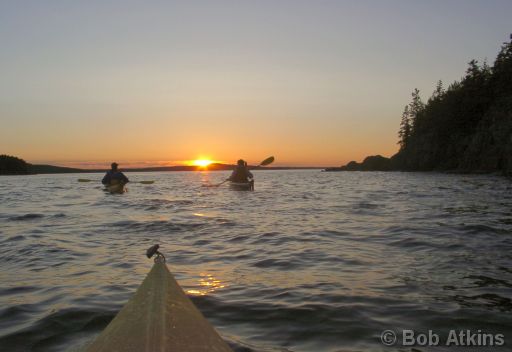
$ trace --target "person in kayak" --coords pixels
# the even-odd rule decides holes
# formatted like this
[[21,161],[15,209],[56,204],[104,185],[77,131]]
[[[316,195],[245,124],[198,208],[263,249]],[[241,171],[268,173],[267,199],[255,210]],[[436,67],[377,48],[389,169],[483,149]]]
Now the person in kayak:
[[228,179],[228,180],[232,182],[243,183],[247,183],[251,181],[253,181],[253,175],[249,170],[247,166],[247,164],[244,160],[240,159],[239,161],[238,159],[237,165]]
[[115,184],[119,184],[120,183],[125,184],[129,182],[129,180],[122,172],[118,170],[118,164],[114,162],[111,165],[111,170],[107,171],[105,175],[102,180],[102,184],[107,185]]

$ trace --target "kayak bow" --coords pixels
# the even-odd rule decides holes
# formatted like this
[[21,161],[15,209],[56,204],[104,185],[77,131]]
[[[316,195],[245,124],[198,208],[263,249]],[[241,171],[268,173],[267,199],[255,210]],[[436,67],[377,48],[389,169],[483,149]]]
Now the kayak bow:
[[157,254],[154,265],[134,295],[104,330],[88,348],[87,352],[109,352],[113,351],[154,352],[166,351],[187,352],[204,352],[208,351],[223,352],[232,352],[231,348],[224,342],[220,336],[194,305],[178,284],[166,266],[164,257],[158,251],[158,244],[148,249],[148,257]]

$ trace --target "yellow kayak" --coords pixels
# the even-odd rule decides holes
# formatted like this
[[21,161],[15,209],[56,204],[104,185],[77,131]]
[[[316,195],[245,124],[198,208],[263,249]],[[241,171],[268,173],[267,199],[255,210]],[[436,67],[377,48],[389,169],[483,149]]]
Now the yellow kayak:
[[254,180],[251,180],[247,182],[236,182],[230,181],[230,186],[232,189],[239,190],[254,190]]
[[124,183],[111,183],[113,184],[105,185],[105,190],[111,193],[121,194],[126,192],[127,190]]
[[115,351],[132,352],[161,352],[165,351],[186,352],[233,352],[230,348],[190,300],[178,284],[166,266],[164,257],[158,251],[158,244],[148,250],[148,257],[157,254],[154,265],[134,295],[104,330],[87,349],[88,352],[110,352]]

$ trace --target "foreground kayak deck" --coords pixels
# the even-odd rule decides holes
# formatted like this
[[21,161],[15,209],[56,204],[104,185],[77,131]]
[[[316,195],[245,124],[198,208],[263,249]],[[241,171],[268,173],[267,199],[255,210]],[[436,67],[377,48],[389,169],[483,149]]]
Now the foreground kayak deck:
[[90,352],[100,351],[155,352],[161,351],[194,352],[210,351],[219,352],[233,352],[230,348],[189,299],[171,274],[163,260],[158,260],[134,295],[104,330],[86,350]]

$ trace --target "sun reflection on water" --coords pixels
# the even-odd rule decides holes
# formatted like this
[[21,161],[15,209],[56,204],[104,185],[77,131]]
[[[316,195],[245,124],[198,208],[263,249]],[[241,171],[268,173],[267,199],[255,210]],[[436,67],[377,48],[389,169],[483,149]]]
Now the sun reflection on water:
[[200,278],[198,284],[199,288],[187,290],[187,294],[199,296],[203,296],[214,292],[219,289],[226,287],[226,285],[216,278],[211,274],[204,273],[200,273]]

